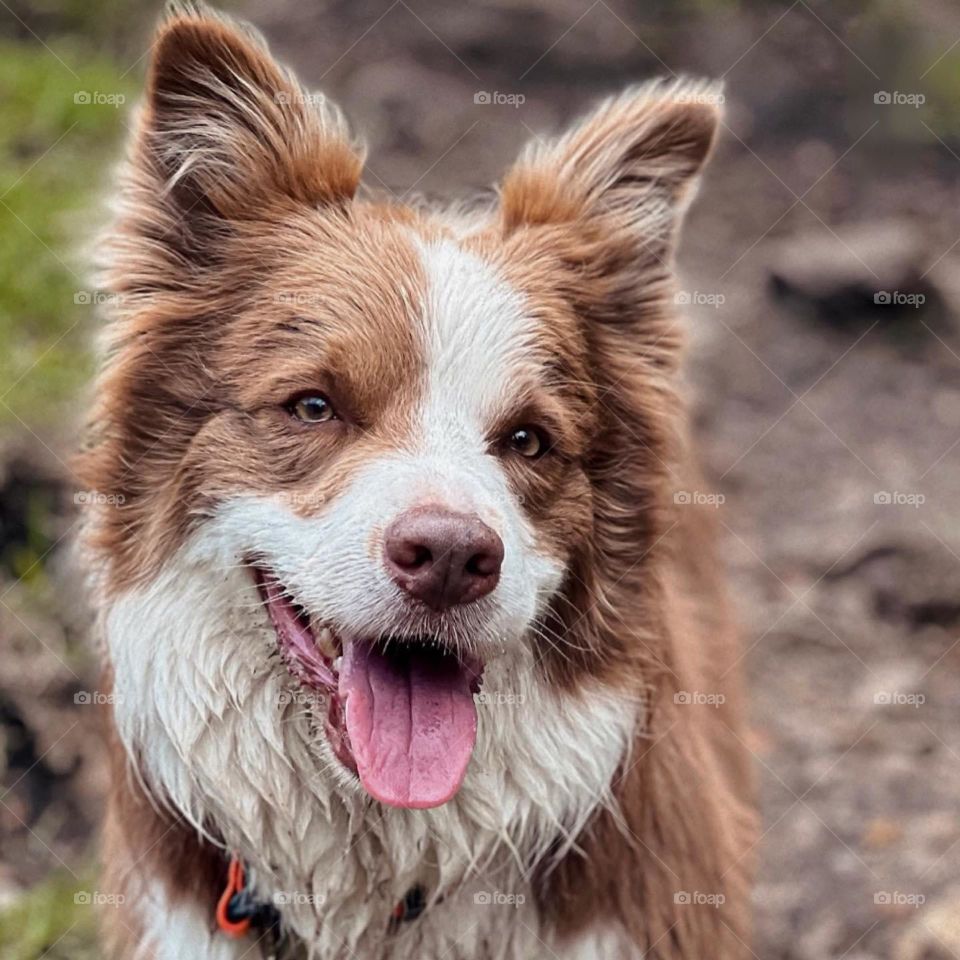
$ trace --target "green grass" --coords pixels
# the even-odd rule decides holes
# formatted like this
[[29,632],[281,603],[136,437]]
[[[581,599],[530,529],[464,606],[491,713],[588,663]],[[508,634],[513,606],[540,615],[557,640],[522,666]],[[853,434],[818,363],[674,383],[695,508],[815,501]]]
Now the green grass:
[[91,305],[82,301],[94,299],[88,272],[77,251],[94,236],[97,194],[107,188],[110,160],[115,156],[127,111],[107,103],[85,102],[83,94],[125,97],[127,107],[135,93],[134,77],[121,78],[120,71],[105,60],[95,59],[77,63],[58,51],[65,64],[43,47],[2,41],[0,51],[0,264],[0,427],[27,429],[43,434],[90,375]]
[[[75,33],[48,42],[56,54],[35,42],[0,41],[0,437],[23,435],[33,444],[32,432],[42,438],[63,438],[65,424],[76,423],[75,400],[92,373],[91,340],[94,328],[93,289],[79,250],[90,243],[96,230],[100,195],[108,192],[110,166],[118,151],[140,77],[135,69],[124,79],[121,68],[91,49],[107,40],[62,17],[61,26]],[[94,945],[98,908],[84,901],[83,894],[97,890],[92,869],[76,881],[68,872],[56,870],[0,912],[0,960],[93,960],[101,954]],[[23,507],[29,535],[2,556],[4,570],[26,579],[17,595],[30,602],[47,591],[43,565],[37,562],[49,547],[53,493],[37,488]],[[125,97],[124,107],[94,102],[96,94]]]
[[0,912],[0,960],[33,960],[42,956],[47,960],[94,960],[98,955],[95,945],[98,909],[111,909],[96,907],[87,902],[96,889],[92,876],[78,880],[58,871],[34,887],[12,907]]

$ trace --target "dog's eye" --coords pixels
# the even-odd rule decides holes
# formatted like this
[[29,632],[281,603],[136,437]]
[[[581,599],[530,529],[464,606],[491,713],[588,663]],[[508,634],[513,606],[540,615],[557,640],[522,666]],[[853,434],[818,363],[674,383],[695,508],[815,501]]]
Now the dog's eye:
[[522,426],[513,430],[507,437],[507,445],[508,449],[526,458],[535,459],[546,453],[549,447],[549,439],[546,433],[538,427],[530,426]]
[[336,419],[336,413],[328,398],[322,393],[300,395],[288,403],[287,408],[291,415],[304,423],[321,423]]

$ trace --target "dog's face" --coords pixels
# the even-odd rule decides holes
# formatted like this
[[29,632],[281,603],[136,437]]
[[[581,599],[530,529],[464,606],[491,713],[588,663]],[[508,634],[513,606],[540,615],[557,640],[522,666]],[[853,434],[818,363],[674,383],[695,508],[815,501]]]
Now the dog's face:
[[656,541],[673,412],[669,408],[676,336],[667,308],[672,237],[690,185],[708,150],[716,121],[715,92],[699,85],[651,85],[607,103],[563,139],[529,150],[504,180],[497,205],[466,219],[356,197],[362,160],[334,109],[314,103],[253,39],[214,19],[182,14],[164,26],[156,43],[147,100],[131,157],[109,284],[118,295],[111,356],[100,390],[99,428],[83,466],[92,484],[124,495],[124,509],[93,520],[94,541],[108,558],[110,593],[148,581],[188,543],[205,540],[248,571],[251,607],[259,600],[276,634],[276,668],[325,695],[325,733],[332,751],[374,797],[396,806],[435,807],[457,792],[473,748],[477,722],[473,699],[489,661],[522,646],[546,682],[563,686],[629,668],[638,655],[604,639],[605,605],[617,574],[629,583]]
[[[348,216],[310,210],[263,232],[259,285],[227,321],[212,358],[224,406],[198,430],[184,466],[193,473],[192,499],[202,503],[237,557],[247,557],[254,566],[287,663],[303,682],[330,689],[332,716],[328,724],[346,764],[357,767],[369,791],[387,802],[427,806],[446,800],[458,786],[469,758],[476,723],[473,699],[486,659],[523,640],[561,582],[570,554],[584,541],[591,524],[590,488],[581,463],[593,418],[584,341],[569,307],[510,276],[510,249],[488,237],[459,243],[426,220],[400,220],[358,205]],[[380,753],[393,743],[360,709],[414,742],[379,778]],[[418,793],[400,759],[433,772]],[[388,692],[372,690],[377,677]]]

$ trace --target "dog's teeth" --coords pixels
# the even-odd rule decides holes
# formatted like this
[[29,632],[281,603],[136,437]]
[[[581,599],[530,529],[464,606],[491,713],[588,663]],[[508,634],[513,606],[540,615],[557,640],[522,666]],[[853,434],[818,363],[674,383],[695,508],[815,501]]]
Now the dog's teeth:
[[332,657],[335,651],[334,638],[330,628],[324,627],[317,635],[317,645],[324,654]]
[[333,662],[332,666],[335,671],[339,673],[340,671],[343,660],[343,656],[338,656]]

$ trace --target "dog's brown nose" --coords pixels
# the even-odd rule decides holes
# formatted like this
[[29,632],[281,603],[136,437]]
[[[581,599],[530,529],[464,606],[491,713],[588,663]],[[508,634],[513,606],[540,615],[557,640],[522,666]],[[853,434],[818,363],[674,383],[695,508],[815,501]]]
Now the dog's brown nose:
[[404,591],[437,611],[474,601],[490,593],[498,583],[504,550],[501,538],[476,516],[461,514],[433,507],[413,508],[401,515],[388,528],[385,535],[385,561],[390,576]]

